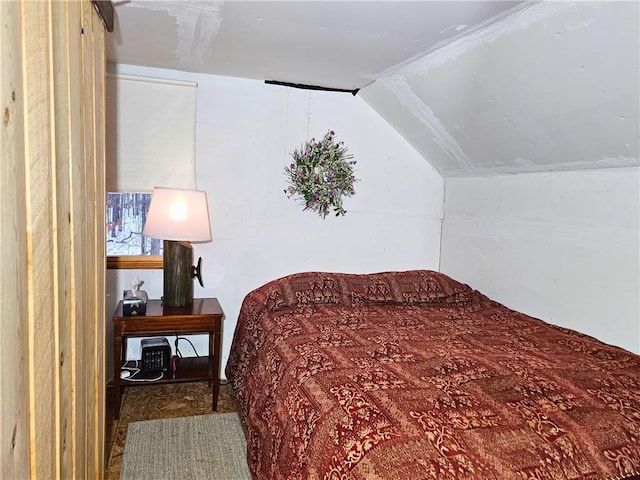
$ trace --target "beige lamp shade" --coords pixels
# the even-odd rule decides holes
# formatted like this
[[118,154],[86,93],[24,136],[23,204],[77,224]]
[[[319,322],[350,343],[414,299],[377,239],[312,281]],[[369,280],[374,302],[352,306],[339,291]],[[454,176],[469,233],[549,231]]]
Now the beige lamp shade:
[[209,242],[212,238],[206,192],[197,190],[193,190],[155,187],[153,192],[148,214],[143,231],[143,235],[148,237],[166,240],[197,242]]

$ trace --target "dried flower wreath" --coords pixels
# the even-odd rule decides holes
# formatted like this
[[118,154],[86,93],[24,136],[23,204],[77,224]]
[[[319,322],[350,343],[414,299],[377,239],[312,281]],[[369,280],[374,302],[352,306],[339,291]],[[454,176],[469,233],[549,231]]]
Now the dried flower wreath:
[[354,167],[356,161],[351,160],[354,156],[348,153],[343,141],[334,141],[335,132],[329,130],[321,140],[317,141],[313,138],[291,154],[294,160],[285,170],[289,187],[283,191],[290,197],[296,194],[304,205],[304,210],[314,210],[324,219],[332,207],[336,216],[344,215],[346,211],[343,207],[343,197],[350,196],[355,193],[354,184],[357,180],[354,175]]

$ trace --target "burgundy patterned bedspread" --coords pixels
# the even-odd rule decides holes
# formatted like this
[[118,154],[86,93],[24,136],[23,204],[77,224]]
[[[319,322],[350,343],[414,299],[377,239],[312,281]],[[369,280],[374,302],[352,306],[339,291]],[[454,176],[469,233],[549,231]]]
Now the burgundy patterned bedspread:
[[573,331],[556,327],[509,309],[442,274],[427,270],[364,275],[301,273],[273,281],[249,293],[243,303],[226,372],[240,404],[247,432],[249,466],[255,479],[289,478],[312,479],[619,479],[640,476],[640,357]]

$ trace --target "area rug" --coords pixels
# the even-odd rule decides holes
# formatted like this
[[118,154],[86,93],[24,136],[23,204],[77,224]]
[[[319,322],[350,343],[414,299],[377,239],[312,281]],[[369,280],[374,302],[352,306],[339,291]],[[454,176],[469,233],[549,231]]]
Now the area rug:
[[251,479],[246,460],[246,443],[241,423],[237,413],[226,413],[134,422],[129,424],[127,433],[120,478],[125,480],[144,479],[217,480],[234,480]]

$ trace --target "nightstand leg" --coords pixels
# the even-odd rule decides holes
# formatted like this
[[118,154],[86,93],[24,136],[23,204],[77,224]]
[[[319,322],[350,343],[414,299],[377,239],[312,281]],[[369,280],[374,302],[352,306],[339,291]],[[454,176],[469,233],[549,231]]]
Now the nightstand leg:
[[114,417],[117,421],[120,417],[121,397],[121,376],[120,378],[122,362],[122,336],[116,335],[114,338]]
[[214,340],[214,334],[210,332],[209,339],[209,354],[213,353],[212,392],[212,410],[216,412],[219,390],[219,376],[220,360],[221,338],[221,334],[215,334],[215,343]]

